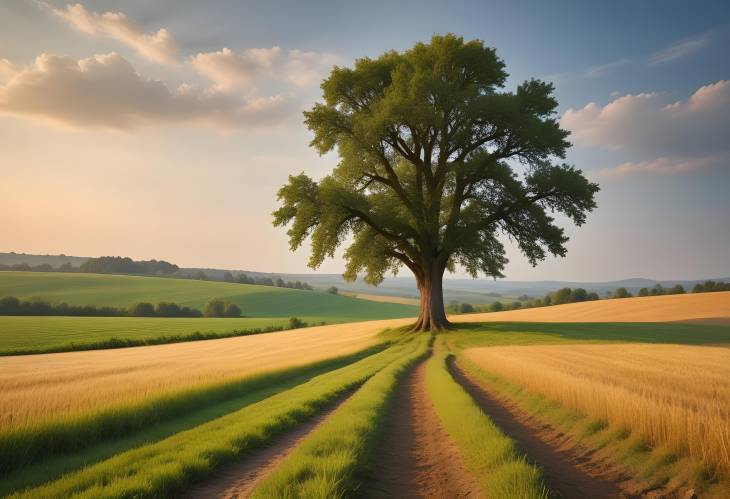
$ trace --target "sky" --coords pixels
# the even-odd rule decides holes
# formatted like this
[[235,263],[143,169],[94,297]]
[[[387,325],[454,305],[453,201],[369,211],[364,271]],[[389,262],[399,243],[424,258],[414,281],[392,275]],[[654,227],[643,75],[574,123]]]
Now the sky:
[[[349,66],[360,57],[375,57],[390,49],[403,50],[436,34],[450,33],[486,42],[506,62],[509,91],[530,77],[554,82],[561,127],[571,131],[568,159],[601,186],[597,208],[582,228],[564,224],[570,239],[566,258],[550,258],[533,268],[509,242],[507,279],[594,281],[639,277],[666,279],[723,277],[730,274],[730,3],[724,1],[497,1],[411,2],[143,1],[66,3],[58,1],[7,0],[0,5],[0,251],[90,256],[122,255],[140,259],[162,258],[180,265],[289,273],[307,273],[307,247],[290,253],[284,229],[272,227],[271,212],[277,207],[276,192],[289,176],[303,171],[319,179],[338,163],[334,153],[321,157],[308,144],[311,139],[300,114],[320,98],[319,84],[334,65]],[[342,273],[342,259],[326,260],[318,272]]]

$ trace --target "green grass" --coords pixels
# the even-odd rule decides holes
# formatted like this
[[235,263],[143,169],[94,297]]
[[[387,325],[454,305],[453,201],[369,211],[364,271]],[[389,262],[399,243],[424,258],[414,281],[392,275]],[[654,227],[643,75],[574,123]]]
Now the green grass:
[[431,338],[421,334],[413,343],[416,348],[376,374],[325,423],[305,439],[297,449],[282,462],[253,492],[251,498],[292,498],[323,499],[352,497],[359,488],[358,476],[365,475],[378,426],[382,424],[385,410],[399,376],[412,364],[425,355]]
[[730,343],[730,326],[671,323],[491,323],[455,324],[455,329],[446,333],[445,337],[452,349],[458,349],[482,346],[553,344],[582,343],[606,343],[610,342],[629,343],[662,343],[696,345]]
[[27,426],[10,428],[0,431],[0,477],[9,472],[54,456],[76,452],[98,443],[135,434],[152,426],[190,414],[204,407],[243,397],[256,390],[284,382],[290,378],[333,368],[383,349],[386,344],[380,344],[350,355],[338,357],[299,367],[268,372],[202,387],[183,389],[175,393],[149,398],[142,402],[137,402],[60,418]]
[[[125,317],[52,317],[0,316],[0,356],[62,352],[130,347],[224,338],[279,331],[289,328],[289,320],[281,318],[151,318]],[[300,317],[308,326],[330,324],[321,318]]]
[[270,441],[274,437],[312,417],[326,406],[362,384],[386,366],[414,353],[413,341],[407,341],[342,368],[318,376],[303,384],[277,394],[237,411],[155,443],[136,448],[99,463],[68,474],[45,485],[18,493],[10,497],[78,498],[145,497],[168,497],[179,495],[187,486],[212,474],[223,464],[238,459]]
[[[288,319],[282,318],[153,318],[131,317],[72,317],[0,316],[0,355],[55,352],[166,343],[206,337],[224,337],[244,334],[267,328],[285,328],[288,324]],[[303,317],[304,322],[314,323],[313,318]]]
[[455,381],[447,370],[446,361],[448,354],[444,351],[439,351],[430,358],[426,367],[425,383],[427,391],[434,405],[435,411],[452,439],[459,448],[467,466],[477,479],[488,497],[524,499],[546,499],[548,495],[543,483],[539,469],[527,462],[517,449],[514,441],[505,435],[501,431],[481,410],[466,391]]
[[109,438],[82,448],[74,452],[56,456],[40,455],[35,463],[14,471],[11,475],[2,477],[0,484],[0,497],[21,489],[38,485],[59,477],[64,474],[107,459],[127,450],[167,438],[174,434],[194,427],[262,400],[275,394],[304,383],[313,377],[344,366],[373,354],[385,348],[385,344],[369,348],[354,354],[283,371],[279,374],[267,376],[251,387],[251,390],[233,398],[220,401],[216,401],[212,393],[209,402],[190,407],[183,411],[171,414],[171,419],[161,418],[159,422],[132,429],[132,434]]
[[115,275],[63,273],[13,272],[0,272],[0,296],[15,296],[21,298],[42,298],[54,303],[65,302],[69,304],[126,307],[141,301],[153,302],[170,301],[185,306],[201,309],[212,297],[228,300],[240,306],[244,317],[309,317],[335,322],[341,322],[416,316],[416,306],[375,302],[321,292],[252,285],[184,279]]

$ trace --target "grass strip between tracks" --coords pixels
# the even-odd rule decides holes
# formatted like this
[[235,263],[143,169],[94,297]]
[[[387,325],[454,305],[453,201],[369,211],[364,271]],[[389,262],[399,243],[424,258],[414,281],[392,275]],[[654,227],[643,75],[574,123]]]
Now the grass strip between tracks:
[[189,430],[181,432],[161,441],[125,452],[105,461],[70,474],[43,486],[27,490],[10,497],[81,498],[133,497],[138,498],[178,496],[189,484],[213,474],[219,466],[245,456],[248,452],[265,444],[278,435],[304,421],[348,391],[359,386],[383,368],[413,351],[413,342],[409,341],[392,347],[349,365],[316,377],[306,383]]
[[540,470],[527,462],[518,450],[514,441],[502,433],[489,417],[485,415],[469,395],[453,378],[447,369],[446,360],[450,354],[444,351],[438,351],[427,362],[425,380],[426,388],[439,418],[461,452],[466,465],[479,481],[487,496],[496,498],[505,497],[520,499],[546,499],[548,495],[543,483]]
[[0,432],[0,478],[19,469],[57,457],[79,452],[92,446],[147,431],[152,427],[190,415],[204,408],[242,398],[255,391],[285,383],[292,378],[314,376],[370,356],[387,348],[390,343],[385,342],[354,353],[302,366],[249,376],[212,385],[185,390],[144,401],[57,419],[31,426],[8,429]]
[[327,423],[308,436],[296,450],[270,475],[255,489],[252,498],[284,497],[288,498],[327,499],[343,497],[351,497],[360,493],[358,475],[365,473],[371,460],[371,451],[389,399],[392,395],[399,376],[411,365],[425,355],[433,339],[430,335],[422,334],[412,340],[413,348],[367,381],[360,390],[338,409]]

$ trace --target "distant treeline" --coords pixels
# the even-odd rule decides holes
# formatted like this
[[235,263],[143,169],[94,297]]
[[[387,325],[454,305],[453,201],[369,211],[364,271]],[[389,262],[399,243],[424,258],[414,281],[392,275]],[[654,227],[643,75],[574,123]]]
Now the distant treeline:
[[203,317],[203,312],[187,307],[182,307],[172,302],[160,302],[156,306],[150,303],[143,302],[132,305],[129,309],[118,307],[86,305],[71,305],[64,303],[54,304],[44,300],[38,299],[22,300],[13,296],[0,298],[0,315],[27,316],[78,316],[101,317],[185,317],[189,318],[196,317]]
[[313,290],[312,286],[305,282],[299,281],[285,281],[279,277],[275,279],[270,277],[251,277],[244,273],[238,273],[235,277],[231,272],[227,271],[223,275],[223,281],[228,282],[236,282],[242,284],[247,284],[267,286],[271,286],[294,289],[307,290]]
[[55,271],[62,272],[75,272],[109,274],[134,274],[157,275],[171,275],[179,270],[178,266],[162,260],[135,261],[128,257],[120,257],[104,256],[89,259],[79,266],[75,267],[69,262],[62,264],[56,269],[47,263],[34,266],[24,263],[9,265],[0,264],[0,271],[20,271],[51,272]]
[[53,272],[71,272],[109,274],[130,274],[163,276],[186,279],[205,280],[220,280],[227,282],[277,287],[304,290],[313,290],[312,286],[305,282],[299,281],[285,281],[280,278],[250,276],[241,272],[234,274],[229,271],[224,272],[222,278],[217,279],[201,270],[191,274],[179,273],[180,269],[177,265],[161,260],[135,261],[128,257],[103,256],[105,257],[91,258],[76,268],[69,262],[63,264],[56,268],[47,263],[34,266],[24,263],[10,265],[0,264],[0,271]]
[[[571,289],[566,287],[547,294],[542,298],[531,298],[525,295],[520,296],[517,300],[504,304],[498,301],[485,305],[473,305],[469,303],[457,303],[447,306],[447,312],[458,313],[492,312],[549,306],[570,303],[600,300],[599,294],[592,292],[588,292],[582,288]],[[650,288],[644,287],[638,290],[636,297],[683,294],[687,293],[685,289],[680,283],[668,289],[659,283]],[[722,291],[730,291],[730,283],[709,281],[694,286],[691,293],[717,292]],[[633,297],[633,294],[624,287],[620,287],[608,293],[607,299]]]

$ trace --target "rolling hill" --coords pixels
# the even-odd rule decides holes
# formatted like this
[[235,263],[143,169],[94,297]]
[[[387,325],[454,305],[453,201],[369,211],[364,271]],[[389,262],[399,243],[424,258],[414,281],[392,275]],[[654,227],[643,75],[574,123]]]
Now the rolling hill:
[[152,302],[169,301],[200,309],[211,299],[216,298],[228,300],[240,306],[245,317],[285,317],[296,316],[317,317],[328,322],[341,322],[363,320],[408,317],[416,315],[417,308],[411,305],[375,302],[320,292],[252,285],[183,279],[114,275],[67,273],[15,272],[0,272],[0,296],[16,296],[20,298],[42,298],[56,303],[62,302],[75,305],[101,305],[125,307],[140,301]]

